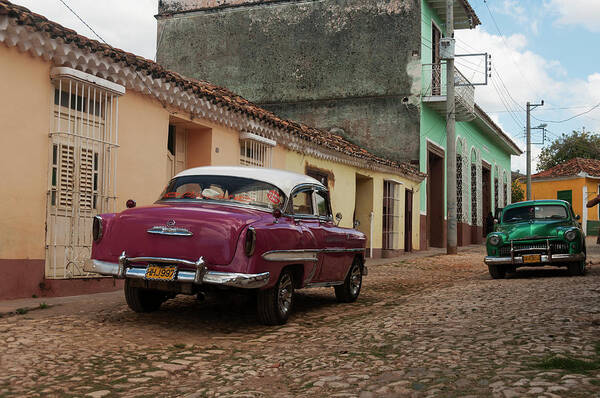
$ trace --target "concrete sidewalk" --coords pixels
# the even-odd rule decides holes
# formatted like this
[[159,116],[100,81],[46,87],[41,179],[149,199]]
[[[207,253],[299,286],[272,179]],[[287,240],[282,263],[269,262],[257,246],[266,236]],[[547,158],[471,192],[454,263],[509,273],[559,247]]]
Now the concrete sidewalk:
[[84,303],[88,302],[91,303],[96,302],[102,299],[115,297],[123,295],[123,291],[117,291],[85,295],[62,297],[49,297],[27,298],[0,301],[0,317],[7,315],[17,314],[21,314],[40,309],[62,305],[67,305],[71,303]]
[[[92,303],[105,298],[111,298],[123,296],[122,290],[112,292],[63,297],[42,297],[17,299],[0,301],[0,316],[18,314],[22,314],[39,309],[73,303],[83,304],[87,302]],[[381,265],[418,258],[440,255],[446,254],[446,248],[431,248],[427,250],[407,253],[397,257],[389,258],[367,259],[366,264],[370,267],[375,267]],[[468,251],[481,250],[482,245],[471,245],[458,248],[459,253]]]

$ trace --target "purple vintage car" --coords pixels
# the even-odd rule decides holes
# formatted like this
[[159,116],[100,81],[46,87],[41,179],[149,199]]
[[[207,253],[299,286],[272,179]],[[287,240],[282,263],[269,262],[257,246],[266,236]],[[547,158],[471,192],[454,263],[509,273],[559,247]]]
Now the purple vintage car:
[[[130,308],[137,312],[156,311],[163,302],[177,294],[202,294],[213,289],[240,289],[256,292],[258,316],[262,323],[273,325],[286,323],[293,303],[295,289],[314,287],[334,287],[337,299],[342,302],[354,302],[360,294],[363,275],[368,274],[364,263],[365,235],[356,230],[337,226],[333,219],[327,188],[315,179],[304,175],[279,170],[241,167],[201,167],[184,171],[175,176],[153,206],[134,208],[134,201],[128,201],[128,209],[120,213],[99,215],[94,219],[92,257],[86,264],[87,271],[125,279],[125,297]],[[342,215],[338,213],[336,217],[338,224]]]

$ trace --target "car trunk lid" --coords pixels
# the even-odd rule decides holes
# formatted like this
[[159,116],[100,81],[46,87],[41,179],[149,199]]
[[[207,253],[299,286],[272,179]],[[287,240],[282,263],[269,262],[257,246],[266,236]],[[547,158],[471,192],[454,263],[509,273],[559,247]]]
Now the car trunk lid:
[[260,218],[260,210],[216,204],[160,204],[151,206],[129,209],[120,214],[111,229],[115,234],[110,236],[114,241],[113,247],[124,250],[128,257],[162,257],[183,259],[195,261],[201,256],[208,264],[221,265],[229,264],[234,256],[239,236],[244,227]]

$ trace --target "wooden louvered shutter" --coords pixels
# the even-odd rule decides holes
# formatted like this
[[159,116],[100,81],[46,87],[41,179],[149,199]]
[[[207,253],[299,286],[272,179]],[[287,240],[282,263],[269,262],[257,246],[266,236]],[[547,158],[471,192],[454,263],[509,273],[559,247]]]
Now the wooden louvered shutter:
[[93,188],[94,160],[94,152],[90,149],[86,149],[82,148],[80,158],[80,168],[79,187],[80,195],[79,199],[80,203],[80,208],[83,210],[91,210],[93,207]]
[[67,145],[60,145],[60,157],[59,172],[60,176],[59,183],[59,206],[69,208],[72,206],[73,202],[74,178],[74,147]]

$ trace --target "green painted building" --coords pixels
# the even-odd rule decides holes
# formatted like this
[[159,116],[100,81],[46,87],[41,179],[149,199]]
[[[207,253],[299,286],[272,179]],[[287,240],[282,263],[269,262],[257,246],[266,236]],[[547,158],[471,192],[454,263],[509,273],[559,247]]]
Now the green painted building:
[[[454,80],[461,85],[455,86],[456,126],[457,199],[458,245],[481,242],[485,231],[485,223],[490,213],[495,214],[495,209],[503,207],[511,201],[511,156],[523,153],[510,138],[504,133],[474,101],[476,87],[457,68]],[[421,234],[421,247],[428,246],[440,247],[445,245],[446,239],[446,130],[446,64],[440,60],[440,38],[445,36],[445,0],[421,0],[421,41],[422,87],[420,122],[420,147],[419,160],[420,170],[429,175],[422,185],[420,194],[421,206],[421,230],[426,232]],[[454,5],[455,29],[470,28],[478,19],[466,0],[457,0]]]
[[[421,203],[420,232],[420,248],[445,245],[445,201],[445,67],[439,59],[439,44],[444,32],[446,0],[159,0],[157,62],[185,75],[226,87],[282,117],[302,122],[341,135],[383,157],[416,165],[429,175],[418,192],[408,193]],[[456,128],[459,169],[459,244],[481,241],[485,215],[504,204],[504,198],[510,199],[510,156],[522,153],[474,102],[474,87],[458,74],[468,84],[457,87],[457,123]],[[455,29],[469,29],[481,23],[467,0],[454,0]],[[408,199],[394,197],[382,199],[404,204]],[[362,180],[357,175],[357,188]]]

